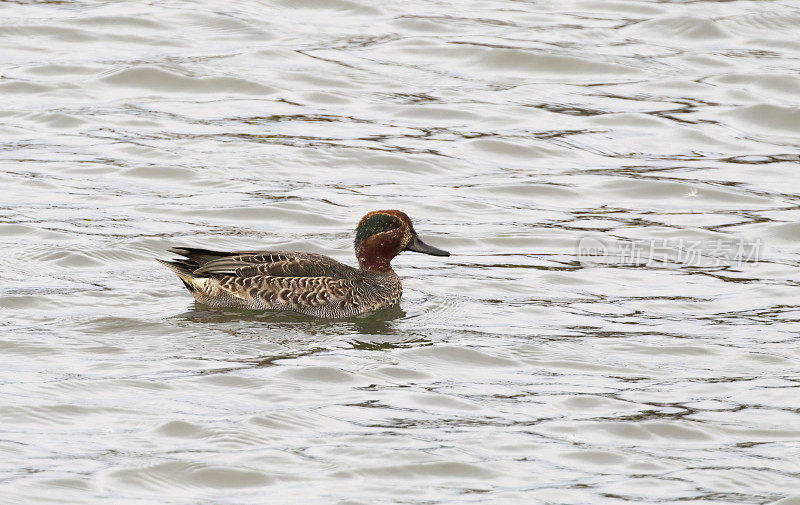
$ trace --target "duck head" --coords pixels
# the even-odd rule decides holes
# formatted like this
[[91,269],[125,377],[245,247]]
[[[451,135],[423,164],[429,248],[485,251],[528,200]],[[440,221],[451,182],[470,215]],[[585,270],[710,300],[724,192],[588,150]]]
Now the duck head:
[[390,263],[393,258],[403,251],[411,251],[438,256],[450,256],[450,253],[426,244],[417,235],[409,218],[405,213],[397,210],[382,210],[371,212],[365,215],[357,225],[354,246],[360,268],[377,272],[388,272],[392,271]]

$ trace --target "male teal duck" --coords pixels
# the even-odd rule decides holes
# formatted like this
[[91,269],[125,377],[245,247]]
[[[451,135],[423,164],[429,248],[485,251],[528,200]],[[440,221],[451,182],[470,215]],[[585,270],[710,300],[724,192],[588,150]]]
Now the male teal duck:
[[210,306],[264,310],[291,311],[323,318],[339,318],[382,309],[397,304],[402,296],[401,280],[391,268],[390,261],[402,251],[412,251],[438,256],[450,256],[449,252],[425,244],[418,236],[408,216],[399,210],[381,210],[367,213],[357,225],[354,246],[359,268],[350,267],[321,254],[287,251],[254,251],[222,252],[196,248],[178,247],[168,250],[186,258],[172,261],[157,260],[178,275],[197,302]]

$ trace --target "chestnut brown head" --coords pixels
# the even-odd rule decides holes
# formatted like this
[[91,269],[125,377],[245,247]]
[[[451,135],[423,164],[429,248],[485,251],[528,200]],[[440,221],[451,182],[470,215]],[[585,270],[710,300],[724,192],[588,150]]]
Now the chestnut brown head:
[[358,261],[361,268],[373,271],[384,272],[391,271],[390,261],[402,251],[411,251],[438,256],[450,256],[449,252],[425,244],[416,233],[410,220],[406,214],[397,210],[381,210],[371,212],[365,215],[357,225],[354,245]]

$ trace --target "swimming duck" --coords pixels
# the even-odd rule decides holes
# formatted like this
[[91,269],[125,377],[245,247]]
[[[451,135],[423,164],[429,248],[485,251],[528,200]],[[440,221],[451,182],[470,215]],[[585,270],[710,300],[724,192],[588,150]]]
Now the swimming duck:
[[185,258],[171,261],[157,260],[178,275],[197,302],[210,306],[266,310],[291,311],[324,318],[345,317],[389,307],[398,303],[402,294],[401,280],[391,268],[390,261],[402,251],[413,251],[436,256],[450,256],[448,252],[426,244],[418,236],[408,216],[399,210],[380,210],[367,213],[357,224],[354,246],[359,268],[350,267],[321,254],[287,251],[253,251],[223,252],[187,247],[172,248],[168,250]]

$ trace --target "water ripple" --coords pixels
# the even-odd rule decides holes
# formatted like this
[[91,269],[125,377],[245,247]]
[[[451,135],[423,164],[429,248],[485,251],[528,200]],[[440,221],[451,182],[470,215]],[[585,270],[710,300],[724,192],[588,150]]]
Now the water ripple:
[[[291,503],[799,503],[797,457],[797,306],[800,185],[797,181],[798,10],[789,2],[725,2],[549,1],[368,4],[359,0],[279,0],[268,4],[243,0],[221,7],[207,3],[6,2],[0,30],[5,42],[0,88],[9,98],[0,116],[1,255],[0,503],[264,503],[264,498]],[[400,208],[410,214],[421,237],[454,253],[449,259],[403,254],[393,262],[406,290],[401,307],[342,321],[320,321],[296,315],[216,310],[193,304],[175,277],[151,260],[177,244],[227,249],[290,249],[322,253],[354,265],[351,234],[358,217],[375,208]]]

